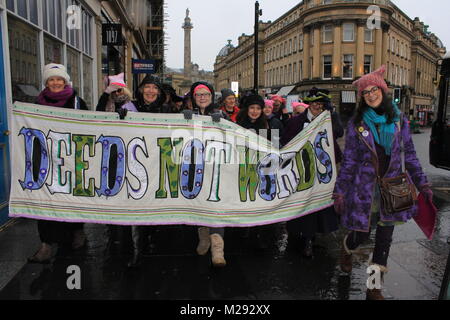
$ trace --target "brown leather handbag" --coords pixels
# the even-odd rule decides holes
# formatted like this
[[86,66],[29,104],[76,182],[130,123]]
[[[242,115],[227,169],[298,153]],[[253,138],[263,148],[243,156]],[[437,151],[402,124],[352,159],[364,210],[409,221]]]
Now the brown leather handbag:
[[398,176],[390,178],[379,178],[381,198],[382,203],[386,213],[392,214],[398,212],[404,211],[412,208],[417,200],[417,194],[414,186],[409,177],[406,173],[403,173]]
[[[403,164],[404,160],[403,157],[404,153],[403,140],[400,132],[401,158],[402,173],[396,177],[386,178],[381,178],[379,172],[378,163],[373,156],[373,160],[380,189],[381,201],[383,207],[386,213],[391,214],[411,209],[417,200],[417,193],[415,187],[407,173],[403,171]],[[400,131],[404,121],[400,121],[401,124],[397,123]]]

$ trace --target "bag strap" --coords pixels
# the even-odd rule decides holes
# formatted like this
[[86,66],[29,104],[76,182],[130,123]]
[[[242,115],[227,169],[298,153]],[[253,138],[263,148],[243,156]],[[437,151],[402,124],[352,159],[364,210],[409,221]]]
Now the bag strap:
[[[401,172],[405,172],[404,171],[403,169],[405,160],[404,149],[404,143],[402,134],[402,130],[404,123],[403,113],[400,113],[400,121],[396,123],[399,130],[399,136],[400,142],[399,140],[400,146],[400,160]],[[405,166],[405,171],[406,169],[406,164]]]

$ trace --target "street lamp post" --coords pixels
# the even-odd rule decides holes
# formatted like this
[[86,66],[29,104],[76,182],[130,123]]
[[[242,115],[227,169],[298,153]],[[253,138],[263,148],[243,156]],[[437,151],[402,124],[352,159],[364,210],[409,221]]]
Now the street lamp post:
[[258,61],[259,63],[258,55],[259,49],[258,51],[259,37],[259,18],[262,14],[262,10],[259,9],[259,3],[260,2],[256,1],[255,6],[255,25],[254,38],[255,36],[254,43],[254,90],[255,94],[258,94],[258,72],[259,68]]

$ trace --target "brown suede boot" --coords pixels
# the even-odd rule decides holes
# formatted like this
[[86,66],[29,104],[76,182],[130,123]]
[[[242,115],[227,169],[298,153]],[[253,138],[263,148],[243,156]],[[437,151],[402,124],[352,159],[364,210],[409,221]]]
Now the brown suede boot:
[[342,272],[349,273],[353,272],[352,271],[352,251],[348,249],[346,242],[348,236],[349,235],[345,236],[343,241],[343,245],[341,249],[340,261],[340,265]]
[[196,250],[198,254],[202,256],[206,254],[208,251],[211,245],[210,233],[210,229],[207,227],[200,227],[198,228],[199,242]]
[[381,292],[381,289],[367,289],[366,296],[366,300],[385,300],[385,299]]
[[211,235],[210,234],[211,243],[211,247],[212,263],[214,267],[222,267],[226,266],[226,262],[224,258],[224,241],[222,237],[218,234],[216,233]]

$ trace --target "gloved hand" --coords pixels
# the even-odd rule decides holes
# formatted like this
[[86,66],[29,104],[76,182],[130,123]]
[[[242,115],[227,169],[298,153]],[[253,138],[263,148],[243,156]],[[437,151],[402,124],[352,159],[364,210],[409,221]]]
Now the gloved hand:
[[420,192],[424,195],[427,200],[431,201],[433,198],[433,193],[430,187],[429,186],[425,186],[427,187],[422,188]]
[[124,108],[121,108],[116,111],[119,115],[120,119],[122,120],[126,117],[128,110]]
[[332,199],[334,199],[334,206],[335,212],[339,215],[343,214],[345,207],[344,199],[343,195],[337,194],[333,194]]
[[116,85],[109,85],[105,90],[104,92],[108,94],[110,94],[115,91],[117,91],[120,87]]

